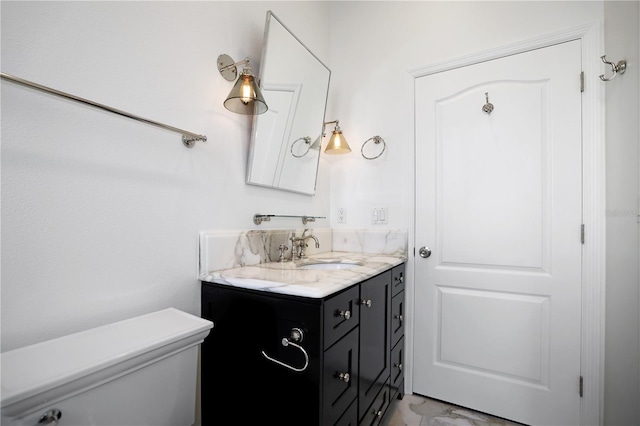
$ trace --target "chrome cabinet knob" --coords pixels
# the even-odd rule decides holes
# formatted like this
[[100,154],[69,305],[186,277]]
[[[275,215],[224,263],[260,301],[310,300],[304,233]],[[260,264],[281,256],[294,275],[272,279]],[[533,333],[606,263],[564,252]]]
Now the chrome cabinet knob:
[[419,249],[419,253],[420,257],[425,258],[427,258],[431,256],[431,249],[425,246],[424,246]]
[[348,310],[344,311],[340,311],[338,315],[346,320],[350,319],[351,317],[351,312]]
[[369,299],[365,299],[361,300],[361,305],[363,305],[369,308],[372,306],[372,301]]
[[350,374],[348,373],[339,373],[337,377],[340,380],[346,383],[349,383],[350,379]]
[[401,314],[397,315],[394,316],[395,319],[399,319],[400,322],[404,321],[403,320],[403,315]]
[[401,363],[399,364],[394,363],[394,367],[401,371],[402,371],[403,366],[402,365]]

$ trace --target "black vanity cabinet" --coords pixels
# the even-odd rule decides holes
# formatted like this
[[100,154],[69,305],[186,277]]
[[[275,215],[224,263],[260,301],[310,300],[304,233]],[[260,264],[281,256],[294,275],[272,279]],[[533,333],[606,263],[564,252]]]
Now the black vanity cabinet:
[[400,265],[323,299],[316,299],[265,292],[206,282],[202,282],[202,317],[214,321],[214,328],[201,346],[201,389],[202,425],[209,426],[268,422],[283,425],[353,426],[379,424],[392,398],[402,396],[403,317],[404,285],[394,285],[404,274],[404,265]]
[[391,400],[397,397],[401,399],[404,393],[404,376],[403,372],[404,352],[404,342],[405,288],[405,283],[404,278],[405,270],[404,265],[396,266],[392,271],[392,288],[391,311],[391,331],[390,335],[391,339],[390,345],[391,351],[391,357],[390,366],[391,370],[390,383]]

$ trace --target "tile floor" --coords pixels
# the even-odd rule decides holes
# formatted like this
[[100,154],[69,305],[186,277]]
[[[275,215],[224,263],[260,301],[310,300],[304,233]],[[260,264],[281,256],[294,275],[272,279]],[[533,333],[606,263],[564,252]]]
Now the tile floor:
[[405,395],[402,400],[394,400],[389,408],[389,412],[385,416],[381,426],[513,426],[519,424],[461,407],[445,403],[416,395]]

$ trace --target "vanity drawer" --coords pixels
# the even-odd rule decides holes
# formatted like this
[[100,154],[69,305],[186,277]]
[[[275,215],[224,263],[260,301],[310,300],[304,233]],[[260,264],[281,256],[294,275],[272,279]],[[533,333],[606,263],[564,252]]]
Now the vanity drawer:
[[392,296],[394,296],[405,289],[405,265],[404,264],[396,266],[392,270]]
[[404,358],[404,338],[401,338],[397,345],[393,349],[391,353],[391,375],[390,379],[391,381],[390,385],[392,390],[390,394],[394,395],[396,394],[400,386],[403,382],[404,374],[403,370]]
[[359,293],[359,286],[355,286],[325,301],[323,310],[324,338],[324,349],[328,348],[353,328],[358,325],[360,316]]
[[404,299],[405,297],[405,292],[401,292],[393,297],[391,304],[391,347],[393,348],[404,335],[405,309]]
[[334,425],[350,405],[356,406],[355,401],[358,391],[358,372],[357,368],[359,355],[359,346],[358,342],[359,330],[355,328],[324,353],[323,376],[322,380],[323,388],[322,395],[324,419],[323,424]]
[[383,386],[372,403],[366,411],[360,422],[360,425],[365,426],[376,426],[381,424],[382,419],[390,404],[390,387],[388,386],[389,382],[387,382],[387,385]]

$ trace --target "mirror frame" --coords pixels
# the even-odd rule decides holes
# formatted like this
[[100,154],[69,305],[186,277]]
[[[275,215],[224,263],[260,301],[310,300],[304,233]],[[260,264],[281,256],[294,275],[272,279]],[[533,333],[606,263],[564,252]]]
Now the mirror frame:
[[[324,106],[322,110],[322,116],[318,123],[320,139],[320,145],[322,142],[323,135],[331,76],[331,71],[327,65],[322,61],[270,10],[266,13],[266,19],[263,42],[263,46],[260,65],[260,69],[258,77],[258,83],[263,92],[263,96],[265,96],[263,77],[264,77],[265,62],[269,40],[269,32],[271,19],[275,19],[276,22],[283,27],[286,32],[302,47],[328,72],[324,102]],[[269,188],[312,196],[316,193],[321,151],[321,145],[318,149],[318,155],[315,164],[313,187],[308,190],[309,191],[292,189],[251,181],[252,167],[256,144],[256,137],[260,120],[260,115],[253,115],[251,134],[246,173],[246,184]],[[295,99],[293,101],[297,104],[298,100],[297,95],[294,95]],[[280,161],[274,166],[277,168]],[[281,144],[285,142],[284,137]]]

